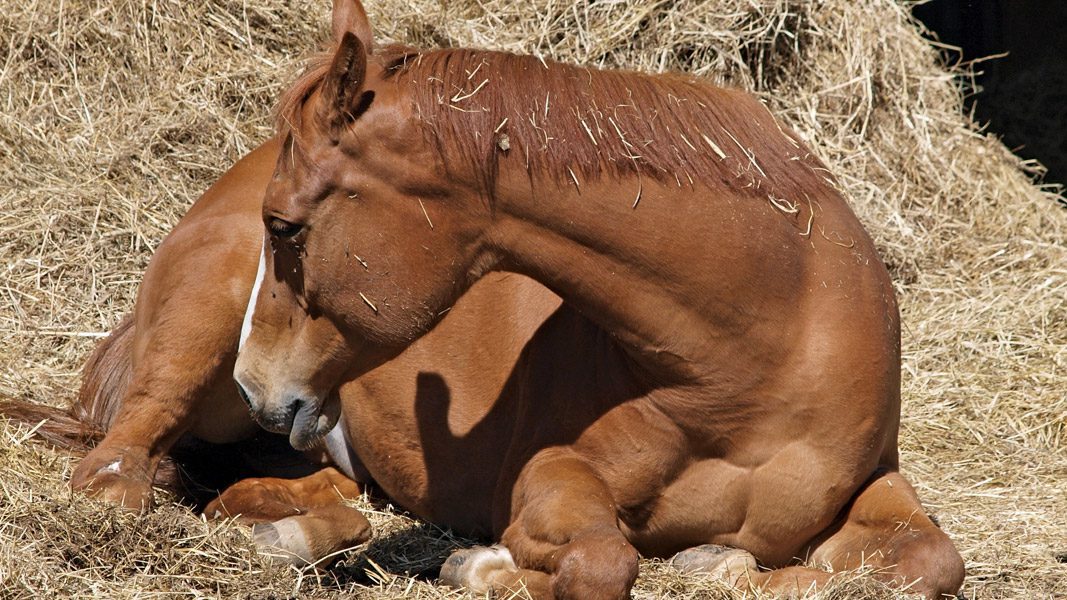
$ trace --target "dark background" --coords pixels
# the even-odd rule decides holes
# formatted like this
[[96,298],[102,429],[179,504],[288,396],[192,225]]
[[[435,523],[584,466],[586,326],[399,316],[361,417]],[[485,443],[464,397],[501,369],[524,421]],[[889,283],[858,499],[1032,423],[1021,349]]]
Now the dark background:
[[[1008,52],[1006,57],[979,63],[977,83],[981,91],[971,98],[977,121],[1002,138],[1007,146],[1024,158],[1036,158],[1049,169],[1044,181],[1052,183],[1067,183],[1067,0],[935,0],[913,8],[913,14],[937,35],[941,41],[962,48],[962,60],[967,61]],[[950,62],[960,58],[950,56]]]

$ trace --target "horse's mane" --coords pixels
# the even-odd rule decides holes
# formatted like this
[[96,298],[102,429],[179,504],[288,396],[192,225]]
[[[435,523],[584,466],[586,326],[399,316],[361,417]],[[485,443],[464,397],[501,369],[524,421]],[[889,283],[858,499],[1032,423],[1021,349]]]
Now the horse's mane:
[[[699,78],[678,74],[658,75],[578,67],[510,53],[465,49],[416,50],[399,45],[382,48],[373,56],[385,69],[386,77],[410,88],[415,111],[426,127],[428,141],[435,145],[446,168],[482,174],[491,192],[500,155],[517,152],[533,176],[551,176],[558,184],[580,187],[586,182],[604,176],[646,177],[657,181],[770,197],[780,208],[801,205],[804,195],[823,193],[834,184],[824,166],[787,130],[783,129],[765,106],[749,94],[715,86]],[[284,95],[277,114],[280,128],[297,127],[301,106],[324,77],[332,55],[326,53],[313,58],[303,76]]]
[[303,106],[310,96],[324,80],[331,62],[335,49],[328,49],[314,54],[307,59],[304,70],[298,77],[282,94],[275,110],[275,126],[278,133],[282,135],[299,132],[302,124],[302,110]]

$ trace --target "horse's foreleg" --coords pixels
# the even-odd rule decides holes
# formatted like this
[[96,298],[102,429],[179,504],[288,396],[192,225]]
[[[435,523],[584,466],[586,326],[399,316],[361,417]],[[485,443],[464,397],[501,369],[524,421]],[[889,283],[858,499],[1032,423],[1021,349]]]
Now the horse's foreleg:
[[587,464],[567,451],[552,450],[541,453],[526,466],[513,493],[513,520],[502,536],[503,548],[465,550],[452,555],[442,569],[442,579],[450,585],[469,588],[476,592],[492,589],[512,592],[524,589],[535,598],[621,599],[628,597],[638,572],[638,553],[618,529],[616,506],[606,486]]
[[166,356],[150,357],[146,364],[136,370],[122,399],[122,404],[104,439],[80,462],[72,475],[70,483],[73,488],[135,510],[145,510],[151,504],[153,479],[160,462],[180,436],[190,429],[194,419],[199,397],[203,392],[209,369],[205,364],[181,373]]
[[242,480],[231,486],[205,508],[204,514],[210,518],[231,517],[253,525],[255,541],[264,552],[282,561],[299,565],[323,563],[342,551],[367,541],[371,535],[371,525],[357,509],[344,505],[344,500],[359,497],[359,485],[330,466],[308,476],[299,479],[253,478]]

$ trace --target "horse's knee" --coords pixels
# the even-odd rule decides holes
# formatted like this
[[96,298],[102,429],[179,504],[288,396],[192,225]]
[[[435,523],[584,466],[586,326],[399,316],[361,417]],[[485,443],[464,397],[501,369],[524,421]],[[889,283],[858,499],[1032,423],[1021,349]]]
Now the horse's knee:
[[101,445],[88,454],[77,466],[69,481],[72,489],[117,505],[130,510],[143,512],[151,507],[153,495],[151,476],[148,472],[147,459],[134,453],[127,453]]
[[552,577],[552,588],[556,599],[627,599],[638,574],[638,552],[619,532],[582,536],[560,549],[555,570]]
[[963,560],[948,536],[927,517],[912,487],[899,473],[889,472],[877,476],[860,491],[839,529],[819,543],[812,554],[812,560],[818,563],[831,565],[835,571],[848,570],[866,566],[875,567],[874,576],[890,584],[907,588],[910,593],[920,593],[929,598],[955,595],[960,588],[965,574]]

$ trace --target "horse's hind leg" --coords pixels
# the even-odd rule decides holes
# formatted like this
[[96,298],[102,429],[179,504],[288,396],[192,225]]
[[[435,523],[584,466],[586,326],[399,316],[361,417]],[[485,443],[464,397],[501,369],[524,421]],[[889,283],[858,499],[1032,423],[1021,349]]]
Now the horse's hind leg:
[[905,587],[912,593],[920,593],[929,598],[953,597],[960,589],[965,573],[962,558],[949,538],[925,513],[911,485],[896,471],[879,473],[861,489],[848,508],[843,519],[812,547],[811,561],[817,564],[830,564],[835,571],[856,569],[862,566],[875,567],[874,576],[893,585]]
[[528,464],[516,485],[513,495],[513,520],[502,536],[503,548],[465,550],[453,554],[442,568],[442,579],[450,585],[469,588],[478,594],[492,588],[504,592],[527,591],[534,598],[613,600],[628,598],[638,570],[638,553],[617,527],[618,516],[610,493],[600,478],[583,461],[564,450],[549,450],[541,453]]
[[369,540],[372,526],[357,509],[342,504],[344,500],[359,497],[359,486],[332,467],[327,467],[308,476],[298,479],[254,478],[238,481],[205,507],[204,514],[210,518],[231,517],[253,525],[255,542],[263,551],[279,560],[297,565],[320,564],[344,550]]
[[[104,439],[78,465],[71,477],[71,487],[132,509],[146,509],[151,503],[153,482],[160,462],[183,434],[190,432],[209,442],[226,443],[249,437],[256,429],[229,378],[234,358],[234,340],[240,324],[232,308],[222,305],[203,305],[201,315],[214,315],[198,328],[191,327],[192,319],[167,305],[157,309],[168,318],[136,332],[137,339],[131,344],[128,353],[110,358],[117,361],[128,361],[134,364],[128,385],[111,393],[120,394],[121,403]],[[171,300],[177,307],[192,306],[192,301],[181,295]]]
[[[885,472],[876,476],[863,487],[845,511],[844,516],[811,545],[810,562],[820,566],[829,566],[836,572],[868,567],[873,569],[873,576],[886,582],[932,599],[955,595],[962,583],[964,572],[962,559],[949,539],[925,514],[911,486],[897,472]],[[803,566],[793,566],[760,572],[752,555],[742,550],[715,546],[703,546],[679,553],[671,562],[684,571],[708,573],[742,589],[752,588],[776,593],[799,594],[823,587],[832,577],[831,573]]]

